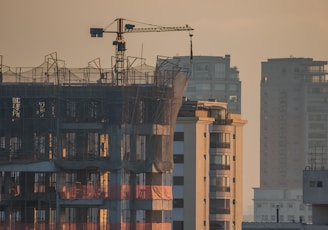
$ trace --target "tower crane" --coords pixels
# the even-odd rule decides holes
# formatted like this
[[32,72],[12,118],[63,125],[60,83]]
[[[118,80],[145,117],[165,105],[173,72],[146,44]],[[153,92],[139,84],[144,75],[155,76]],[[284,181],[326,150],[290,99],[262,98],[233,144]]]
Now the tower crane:
[[[105,28],[90,28],[90,33],[91,37],[103,37],[103,33],[116,33],[116,38],[114,42],[113,40],[113,45],[116,47],[115,52],[115,59],[114,72],[116,76],[116,81],[117,85],[121,84],[125,84],[125,80],[124,65],[125,59],[126,43],[122,34],[129,33],[155,32],[183,31],[188,31],[191,39],[192,35],[193,28],[187,25],[183,26],[162,26],[149,24],[145,24],[149,27],[139,28],[132,24],[123,24],[128,19],[118,18]],[[116,31],[111,30],[107,30],[108,26],[109,28],[113,23],[117,22],[117,27]],[[132,22],[134,21],[129,21]]]

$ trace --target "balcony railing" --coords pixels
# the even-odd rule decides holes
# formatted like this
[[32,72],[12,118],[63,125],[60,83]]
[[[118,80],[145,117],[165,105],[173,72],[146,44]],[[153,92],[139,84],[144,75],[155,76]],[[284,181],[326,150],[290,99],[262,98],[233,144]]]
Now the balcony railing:
[[75,184],[67,186],[67,185],[61,187],[60,198],[63,199],[158,199],[171,200],[173,196],[172,195],[172,186],[161,186],[139,185],[132,186],[126,185],[112,185],[108,186],[108,189],[103,186],[97,184],[83,185]]
[[5,224],[0,222],[0,230],[17,229],[32,230],[36,229],[49,230],[63,229],[76,230],[84,229],[93,230],[106,230],[129,229],[144,230],[163,229],[171,229],[171,223],[110,223],[112,224],[106,223],[64,223],[60,224],[52,223],[22,223],[18,222],[10,223]]
[[233,121],[232,119],[216,119],[214,122],[215,125],[231,125]]
[[230,142],[223,142],[219,143],[215,142],[211,142],[213,143],[210,143],[210,148],[230,148]]
[[210,214],[230,214],[230,208],[210,208]]
[[213,170],[230,170],[230,165],[222,164],[210,164],[210,169]]
[[222,186],[210,186],[210,192],[230,192],[230,187]]

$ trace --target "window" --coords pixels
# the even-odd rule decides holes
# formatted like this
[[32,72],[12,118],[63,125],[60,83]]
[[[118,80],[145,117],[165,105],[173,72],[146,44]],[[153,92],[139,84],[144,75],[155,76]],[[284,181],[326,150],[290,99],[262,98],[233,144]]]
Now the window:
[[295,216],[293,215],[288,215],[287,220],[290,222],[294,222],[295,220]]
[[146,136],[141,136],[137,135],[136,138],[136,160],[146,160]]
[[88,133],[88,140],[87,144],[88,152],[88,159],[93,159],[97,158],[99,153],[98,151],[99,147],[99,137],[98,133]]
[[[107,229],[107,225],[109,212],[107,209],[100,209],[99,212],[99,222],[100,226],[99,230],[105,230]],[[138,220],[138,214],[139,214],[138,212],[139,210],[136,211],[136,217],[137,215],[136,219]]]
[[230,133],[211,133],[210,136],[210,148],[230,148]]
[[184,206],[184,200],[182,199],[173,199],[173,208],[183,208]]
[[34,215],[36,218],[38,222],[45,222],[46,220],[46,210],[43,209],[41,210],[34,209]]
[[173,179],[173,185],[184,185],[184,177],[182,176],[174,176]]
[[97,223],[98,221],[98,212],[99,212],[98,208],[87,208],[87,223]]
[[184,226],[183,223],[185,222],[181,221],[173,221],[173,230],[184,230]]
[[56,173],[49,173],[49,190],[52,192],[56,190]]
[[210,91],[211,87],[211,85],[210,84],[200,83],[202,84],[197,84],[196,87],[196,91]]
[[195,73],[196,71],[197,78],[200,78],[209,77],[210,68],[209,67],[208,63],[196,63],[194,67]]
[[199,63],[195,64],[195,71],[208,71],[208,64],[206,63]]
[[184,163],[184,155],[182,154],[174,154],[173,159],[175,164],[176,163]]
[[21,215],[22,217],[21,212],[20,210],[15,210],[17,211],[13,211],[11,215],[11,221],[14,222],[21,222]]
[[64,133],[62,137],[62,158],[72,158],[76,156],[76,133]]
[[36,154],[40,156],[38,157],[45,157],[46,145],[46,137],[44,136],[39,135],[41,136],[39,136],[35,134],[34,135],[34,149]]
[[9,152],[11,157],[17,157],[20,152],[22,144],[22,141],[20,137],[10,137],[9,144]]
[[210,177],[210,192],[230,192],[230,182],[229,177],[223,176],[218,176],[216,177]]
[[230,170],[230,156],[226,155],[211,155],[210,158],[211,156],[210,162],[210,166],[211,170]]
[[21,101],[19,97],[13,97],[12,100],[12,117],[13,119],[18,118],[20,118],[21,114]]
[[219,91],[225,91],[225,84],[215,84],[214,86],[214,90]]
[[187,92],[195,92],[196,90],[196,86],[187,86]]
[[312,187],[323,187],[323,182],[321,181],[309,181],[309,186]]
[[238,96],[234,95],[230,95],[232,96],[229,96],[229,101],[233,102],[237,102],[238,100]]
[[4,223],[5,221],[5,211],[0,211],[0,223]]
[[99,107],[100,107],[98,102],[96,101],[90,100],[92,101],[87,102],[88,108],[88,118],[91,120],[96,120],[98,118],[99,114]]
[[163,176],[163,180],[162,184],[165,185],[172,185],[172,174],[170,173],[164,173]]
[[221,230],[230,230],[230,222],[228,221],[210,221],[210,229]]
[[100,153],[100,157],[108,157],[109,155],[109,135],[107,134],[100,134],[99,137],[100,151],[99,149]]
[[164,210],[163,213],[163,222],[166,223],[172,223],[172,211],[170,210]]
[[66,101],[66,114],[67,118],[75,118],[77,114],[77,102],[73,100],[70,100]]
[[46,112],[46,105],[45,101],[39,101],[36,106],[36,116],[39,118],[45,118]]
[[309,184],[310,187],[316,187],[316,182],[314,181],[310,181]]
[[174,135],[174,141],[184,141],[184,132],[175,132]]
[[215,66],[215,78],[222,79],[226,78],[225,77],[225,71],[226,73],[225,67],[226,67],[225,63],[216,63]]
[[123,222],[130,222],[131,218],[131,214],[130,210],[124,209],[122,210],[121,211],[121,218]]
[[1,136],[0,139],[0,149],[5,149],[5,136]]
[[228,199],[211,199],[210,202],[210,214],[230,214],[230,200]]
[[41,192],[45,192],[45,186],[46,188],[45,180],[46,174],[44,173],[35,173],[34,191],[36,193]]
[[271,215],[271,221],[276,221],[276,216],[275,215]]
[[12,171],[11,173],[10,190],[10,194],[13,194],[15,196],[20,195],[20,179],[19,175],[20,173],[16,171]]
[[230,84],[232,85],[229,85],[229,90],[232,91],[237,91],[238,89],[238,85],[234,84]]

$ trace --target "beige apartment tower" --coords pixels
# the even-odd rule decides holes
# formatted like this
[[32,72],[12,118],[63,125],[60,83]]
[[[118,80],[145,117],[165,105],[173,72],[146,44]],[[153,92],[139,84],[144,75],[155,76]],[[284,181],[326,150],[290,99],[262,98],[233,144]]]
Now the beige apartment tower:
[[236,230],[241,229],[242,215],[242,141],[243,135],[242,131],[246,121],[241,119],[240,114],[231,114],[227,113],[227,104],[223,102],[207,101],[192,101],[186,100],[183,103],[179,113],[175,131],[173,149],[174,166],[173,177],[173,230],[191,229],[197,230],[201,229],[208,230],[216,229],[225,230]]

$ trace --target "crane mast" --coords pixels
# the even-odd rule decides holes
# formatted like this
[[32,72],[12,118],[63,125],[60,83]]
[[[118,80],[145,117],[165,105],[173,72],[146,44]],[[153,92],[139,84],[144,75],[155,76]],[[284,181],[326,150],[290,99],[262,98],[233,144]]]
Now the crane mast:
[[122,34],[129,33],[155,32],[183,31],[189,31],[191,38],[192,36],[191,31],[194,29],[187,25],[185,26],[165,26],[151,25],[148,27],[140,28],[136,28],[134,24],[124,24],[125,19],[121,18],[117,18],[114,22],[116,21],[117,25],[116,31],[107,30],[102,28],[90,28],[90,33],[91,37],[103,37],[103,33],[116,33],[116,38],[113,44],[116,48],[115,49],[115,63],[113,69],[115,76],[117,85],[126,85],[125,70],[125,59],[126,43]]

